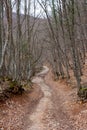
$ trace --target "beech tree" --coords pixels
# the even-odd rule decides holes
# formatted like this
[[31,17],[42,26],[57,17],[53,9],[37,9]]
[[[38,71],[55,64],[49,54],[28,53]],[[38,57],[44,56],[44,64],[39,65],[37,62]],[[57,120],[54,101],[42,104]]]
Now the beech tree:
[[[35,70],[35,68],[38,63],[41,56],[42,50],[42,49],[41,45],[38,46],[39,41],[40,43],[40,39],[36,36],[39,34],[37,30],[39,25],[39,22],[37,22],[38,18],[37,14],[35,13],[36,11],[36,5],[34,0],[33,6],[33,16],[31,16],[31,1],[23,0],[25,1],[17,0],[13,0],[15,1],[10,0],[6,0],[2,1],[2,0],[0,2],[0,75],[5,76],[7,76],[12,78],[15,80],[21,81],[23,79],[30,80],[30,79],[33,74]],[[21,13],[22,3],[24,6]],[[13,9],[15,6],[15,13],[13,13]],[[22,13],[23,11],[23,15]],[[36,51],[37,49],[37,53]],[[5,71],[2,71],[3,70]]]
[[[45,12],[48,23],[47,22],[48,28],[48,36],[50,40],[50,50],[52,57],[51,61],[54,71],[54,73],[58,79],[60,77],[65,78],[66,76],[68,81],[71,77],[71,71],[73,71],[73,75],[75,78],[78,90],[78,92],[82,89],[81,78],[81,77],[83,74],[82,70],[84,66],[85,63],[87,46],[86,41],[86,34],[85,25],[87,28],[86,23],[86,11],[83,13],[86,8],[86,1],[70,0],[50,0],[52,1],[46,0],[42,0],[41,2],[38,0],[39,3]],[[50,9],[50,14],[49,11],[49,7]],[[81,18],[84,17],[84,19]]]

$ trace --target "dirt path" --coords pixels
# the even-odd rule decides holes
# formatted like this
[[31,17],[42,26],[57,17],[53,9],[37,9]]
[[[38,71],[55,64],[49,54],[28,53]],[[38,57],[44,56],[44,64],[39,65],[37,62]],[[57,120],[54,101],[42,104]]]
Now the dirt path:
[[87,114],[86,108],[87,110],[87,105],[85,104],[80,104],[75,101],[77,100],[76,93],[76,88],[72,88],[68,86],[64,80],[55,81],[53,80],[53,76],[51,71],[48,67],[44,66],[44,68],[42,72],[37,74],[35,78],[31,81],[39,86],[44,95],[40,100],[35,109],[29,116],[29,119],[31,122],[29,126],[27,126],[26,130],[84,130],[82,129],[87,130],[87,122],[85,118]]
[[51,90],[49,86],[45,84],[44,79],[40,77],[43,76],[50,70],[45,66],[44,65],[44,70],[40,73],[37,74],[37,78],[36,76],[32,81],[34,83],[38,84],[41,88],[41,89],[44,94],[43,98],[42,98],[37,106],[36,111],[35,109],[35,113],[34,111],[30,116],[30,119],[32,122],[31,128],[30,126],[26,129],[29,130],[44,130],[45,128],[45,127],[42,122],[45,110],[51,108],[52,106],[51,98],[52,94],[51,96]]
[[[34,83],[35,83],[40,86],[41,89],[44,95],[39,102],[39,103],[36,108],[34,112],[30,115],[29,119],[30,119],[32,123],[31,122],[31,126],[29,126],[28,125],[27,130],[59,130],[63,129],[66,130],[70,130],[74,127],[73,126],[71,122],[69,122],[69,117],[65,112],[67,111],[63,110],[66,108],[63,108],[62,104],[63,100],[61,97],[62,95],[62,91],[59,90],[59,92],[58,91],[58,89],[56,92],[55,86],[54,88],[55,83],[54,85],[51,80],[50,82],[50,79],[48,79],[49,82],[47,86],[46,82],[48,82],[43,78],[45,75],[46,79],[48,78],[46,76],[49,71],[49,68],[45,66],[44,65],[44,70],[40,73],[38,73],[36,77],[31,81]],[[53,86],[51,85],[50,83],[52,83],[53,84]],[[58,92],[58,95],[57,93],[57,92]]]
[[[66,83],[66,80],[63,79],[63,80],[54,81],[54,76],[51,70],[51,67],[47,67],[45,65],[43,71],[37,74],[33,79],[33,88],[30,93],[26,91],[23,95],[15,95],[11,98],[10,98],[3,103],[0,103],[0,130],[87,130],[87,103],[83,103],[77,102],[76,89],[75,87],[73,88]],[[87,75],[87,70],[85,67],[85,74],[86,76],[82,78],[86,81]]]

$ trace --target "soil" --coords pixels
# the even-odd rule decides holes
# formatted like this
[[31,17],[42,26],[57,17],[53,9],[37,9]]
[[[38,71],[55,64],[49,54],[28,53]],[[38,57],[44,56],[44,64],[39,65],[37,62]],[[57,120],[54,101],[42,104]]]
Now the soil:
[[[25,127],[27,124],[27,118],[28,118],[27,116],[31,114],[34,110],[36,107],[36,106],[41,98],[43,97],[43,94],[39,86],[33,85],[33,90],[32,88],[31,92],[26,92],[21,95],[15,95],[4,102],[1,102],[0,105],[0,130],[26,130]],[[29,126],[31,122],[29,121],[31,120],[28,120],[28,124]]]
[[53,80],[54,78],[51,70],[49,66],[48,67],[44,66],[44,68],[42,72],[37,74],[32,80],[33,84],[34,82],[32,93],[26,92],[22,95],[18,96],[15,96],[5,102],[0,104],[0,130],[87,130],[87,103],[81,103],[83,102],[77,100],[76,87],[71,87],[71,86],[67,84],[66,80],[61,80],[55,81]]

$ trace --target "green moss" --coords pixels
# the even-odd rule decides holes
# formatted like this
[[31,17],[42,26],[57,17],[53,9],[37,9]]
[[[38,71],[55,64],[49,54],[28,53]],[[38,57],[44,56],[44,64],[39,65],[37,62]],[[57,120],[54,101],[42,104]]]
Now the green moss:
[[9,84],[10,88],[12,88],[18,85],[17,81],[10,81]]
[[80,98],[87,99],[87,87],[83,87],[78,91],[78,95]]
[[83,87],[79,90],[82,91],[87,91],[87,87]]

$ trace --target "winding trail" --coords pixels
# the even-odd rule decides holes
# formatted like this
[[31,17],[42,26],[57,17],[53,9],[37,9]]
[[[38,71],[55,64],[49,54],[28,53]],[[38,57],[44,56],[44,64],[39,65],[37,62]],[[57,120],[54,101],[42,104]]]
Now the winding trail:
[[[67,84],[66,79],[60,79],[56,81],[54,80],[54,76],[52,72],[51,66],[49,66],[49,68],[46,66],[44,66],[42,71],[36,75],[35,76],[32,80],[33,84],[34,82],[33,89],[34,87],[33,91],[29,92],[26,92],[22,95],[17,95],[11,99],[9,98],[4,105],[1,104],[0,111],[0,130],[2,129],[11,130],[87,130],[87,103],[85,103],[77,102],[76,89],[77,88],[73,88]],[[87,77],[87,71],[85,68],[84,72],[85,71],[86,76],[82,78],[86,81]]]
[[40,77],[42,76],[42,77],[46,75],[44,74],[47,74],[49,70],[49,68],[45,66],[42,67],[44,68],[42,72],[38,73],[36,77],[32,80],[32,82],[38,84],[41,88],[42,91],[44,95],[42,99],[40,100],[39,104],[38,104],[36,109],[35,112],[34,112],[30,115],[30,119],[32,122],[32,124],[30,128],[27,128],[27,130],[44,130],[45,128],[45,127],[42,122],[43,116],[46,109],[52,106],[52,103],[50,98],[52,95],[51,94],[51,90],[49,86],[45,84],[44,79]]
[[[78,116],[80,111],[79,110],[79,105],[75,103],[74,99],[75,93],[76,90],[69,87],[65,84],[64,80],[54,81],[52,75],[51,71],[47,66],[43,66],[43,70],[39,73],[33,78],[32,82],[39,86],[43,94],[43,96],[39,101],[39,102],[32,113],[28,116],[30,117],[28,118],[31,123],[27,126],[26,130],[80,130],[77,124],[78,124]],[[77,114],[75,117],[74,113]],[[84,130],[86,130],[85,128]]]

